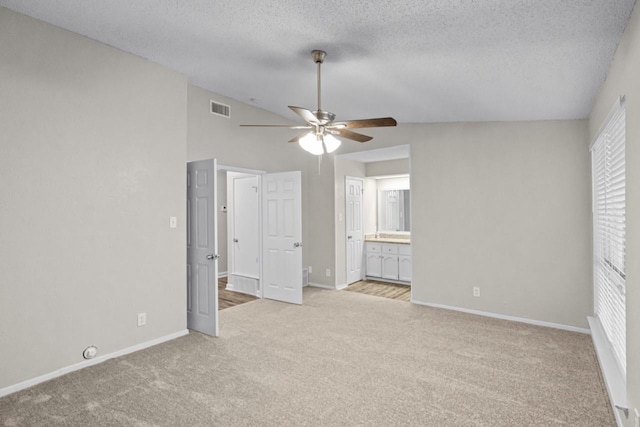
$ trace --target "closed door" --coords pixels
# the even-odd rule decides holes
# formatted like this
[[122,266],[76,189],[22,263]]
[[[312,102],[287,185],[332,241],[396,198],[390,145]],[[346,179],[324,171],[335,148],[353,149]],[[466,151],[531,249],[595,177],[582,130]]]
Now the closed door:
[[259,275],[259,206],[258,179],[255,175],[251,177],[239,178],[234,179],[233,184],[233,238],[232,255],[233,265],[231,274],[258,279]]
[[301,191],[301,175],[299,171],[268,174],[262,176],[263,211],[263,297],[291,303],[302,304],[302,262]]
[[363,274],[362,270],[363,250],[363,181],[360,179],[347,178],[345,191],[346,197],[346,246],[347,284],[349,284],[362,280]]
[[187,163],[187,328],[214,336],[218,336],[218,290],[217,281],[218,271],[216,197],[216,163],[215,159],[192,162]]

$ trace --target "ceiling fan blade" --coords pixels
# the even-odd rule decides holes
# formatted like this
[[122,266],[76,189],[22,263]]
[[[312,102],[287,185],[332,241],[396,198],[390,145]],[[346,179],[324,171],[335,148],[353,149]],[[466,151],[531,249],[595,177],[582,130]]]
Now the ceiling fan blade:
[[293,138],[288,141],[290,143],[294,143],[299,142],[299,140],[309,134],[311,132],[305,132],[301,134],[300,134]]
[[374,138],[363,134],[362,134],[350,131],[346,129],[338,129],[338,130],[331,132],[334,134],[338,136],[357,141],[362,143],[370,140]]
[[294,126],[288,125],[264,125],[260,124],[254,125],[241,124],[240,127],[269,127],[278,128],[299,129],[311,129],[312,127],[308,125],[292,125]]
[[331,126],[333,128],[358,128],[381,127],[397,126],[397,121],[391,117],[385,117],[383,118],[375,118],[356,120],[351,120],[332,123]]
[[307,109],[301,108],[302,107],[289,106],[289,108],[297,114],[307,122],[312,123],[318,123],[318,119],[313,112]]

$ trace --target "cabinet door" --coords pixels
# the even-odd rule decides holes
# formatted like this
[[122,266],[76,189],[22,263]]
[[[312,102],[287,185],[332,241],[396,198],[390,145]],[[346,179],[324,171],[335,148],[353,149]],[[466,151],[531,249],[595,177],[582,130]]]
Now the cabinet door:
[[410,282],[412,279],[412,260],[411,256],[398,256],[398,280]]
[[377,277],[381,277],[382,273],[382,259],[378,253],[367,253],[366,256],[366,273],[365,271],[366,276]]
[[387,279],[398,280],[398,255],[384,255],[382,261],[382,277]]

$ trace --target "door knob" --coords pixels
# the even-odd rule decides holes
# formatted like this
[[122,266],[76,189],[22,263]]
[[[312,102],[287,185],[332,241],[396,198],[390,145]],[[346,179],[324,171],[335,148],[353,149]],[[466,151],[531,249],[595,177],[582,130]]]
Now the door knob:
[[293,244],[294,248],[301,247],[302,247],[302,242],[296,242]]
[[208,254],[206,257],[207,260],[215,260],[219,258],[219,255],[217,254]]
[[348,236],[347,239],[352,239],[352,236]]
[[234,243],[238,243],[239,240],[236,238],[234,238],[233,241]]

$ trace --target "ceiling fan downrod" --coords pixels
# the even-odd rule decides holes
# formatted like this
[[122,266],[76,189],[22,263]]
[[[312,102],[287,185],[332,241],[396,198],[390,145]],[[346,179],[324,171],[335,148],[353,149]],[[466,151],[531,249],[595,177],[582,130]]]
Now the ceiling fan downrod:
[[312,50],[312,57],[314,61],[317,65],[317,103],[318,107],[317,108],[318,112],[322,111],[321,106],[321,66],[326,56],[326,52],[321,50]]

